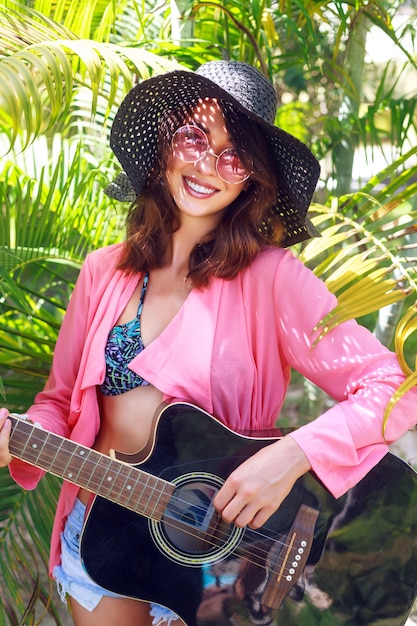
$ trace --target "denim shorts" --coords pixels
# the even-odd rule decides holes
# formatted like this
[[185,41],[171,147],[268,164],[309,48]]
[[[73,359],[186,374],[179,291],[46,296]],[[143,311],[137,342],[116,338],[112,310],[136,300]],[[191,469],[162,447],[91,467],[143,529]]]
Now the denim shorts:
[[[67,518],[63,533],[61,535],[61,563],[53,569],[53,573],[61,600],[66,604],[66,595],[69,595],[90,612],[94,610],[104,596],[109,597],[122,597],[97,585],[87,574],[82,565],[79,552],[79,540],[83,524],[86,508],[82,502],[77,499],[71,512]],[[168,625],[174,620],[178,619],[177,615],[165,607],[151,603],[150,610],[154,626]]]

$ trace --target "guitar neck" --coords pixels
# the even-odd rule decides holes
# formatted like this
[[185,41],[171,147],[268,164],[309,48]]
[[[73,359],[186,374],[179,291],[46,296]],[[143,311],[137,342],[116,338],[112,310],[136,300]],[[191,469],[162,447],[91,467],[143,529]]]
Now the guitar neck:
[[26,420],[19,419],[16,415],[10,415],[12,429],[9,446],[11,455],[32,465],[122,506],[154,520],[160,520],[175,488],[173,484],[142,471],[134,465],[130,465],[43,429]]

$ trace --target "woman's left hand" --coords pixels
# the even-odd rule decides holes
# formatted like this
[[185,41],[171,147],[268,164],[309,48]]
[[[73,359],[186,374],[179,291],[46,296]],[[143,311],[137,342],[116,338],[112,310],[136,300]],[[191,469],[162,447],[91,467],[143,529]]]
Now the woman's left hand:
[[306,456],[295,440],[287,436],[263,448],[244,462],[231,473],[214,499],[214,505],[217,511],[221,513],[224,520],[240,527],[248,526],[254,529],[260,528],[279,507],[294,485],[297,479],[312,468]]
[[11,428],[11,423],[8,418],[9,412],[6,408],[0,408],[0,468],[4,467],[10,463],[12,459],[9,450],[8,446]]

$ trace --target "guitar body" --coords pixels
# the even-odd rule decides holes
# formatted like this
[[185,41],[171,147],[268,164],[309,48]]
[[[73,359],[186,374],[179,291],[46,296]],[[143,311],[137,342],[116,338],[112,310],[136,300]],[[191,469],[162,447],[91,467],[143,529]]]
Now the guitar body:
[[[140,465],[141,470],[175,484],[175,490],[163,518],[155,521],[97,495],[88,512],[81,539],[81,555],[86,571],[100,586],[119,594],[163,605],[174,611],[190,626],[237,626],[274,624],[282,626],[404,626],[416,595],[417,573],[417,477],[413,470],[395,456],[388,454],[364,480],[340,499],[335,499],[311,473],[299,480],[279,509],[258,532],[227,525],[216,519],[211,502],[214,495],[234,468],[259,449],[271,443],[273,438],[258,439],[237,435],[191,404],[176,403],[164,409],[157,424],[153,452]],[[313,541],[302,568],[297,572],[297,550],[292,552],[294,538],[304,533]],[[318,511],[311,528],[294,530],[293,523],[300,509]],[[275,590],[283,580],[290,587],[278,601]]]

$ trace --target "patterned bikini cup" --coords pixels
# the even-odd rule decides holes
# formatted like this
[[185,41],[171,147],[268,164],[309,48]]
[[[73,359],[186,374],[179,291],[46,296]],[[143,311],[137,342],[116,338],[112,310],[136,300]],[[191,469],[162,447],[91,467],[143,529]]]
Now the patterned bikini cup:
[[129,364],[144,348],[143,341],[141,335],[141,315],[149,279],[148,273],[144,276],[139,305],[136,317],[128,323],[115,326],[110,331],[105,349],[106,374],[103,382],[100,387],[102,394],[108,396],[112,396],[119,395],[139,386],[149,385],[149,383],[136,373],[129,369]]

